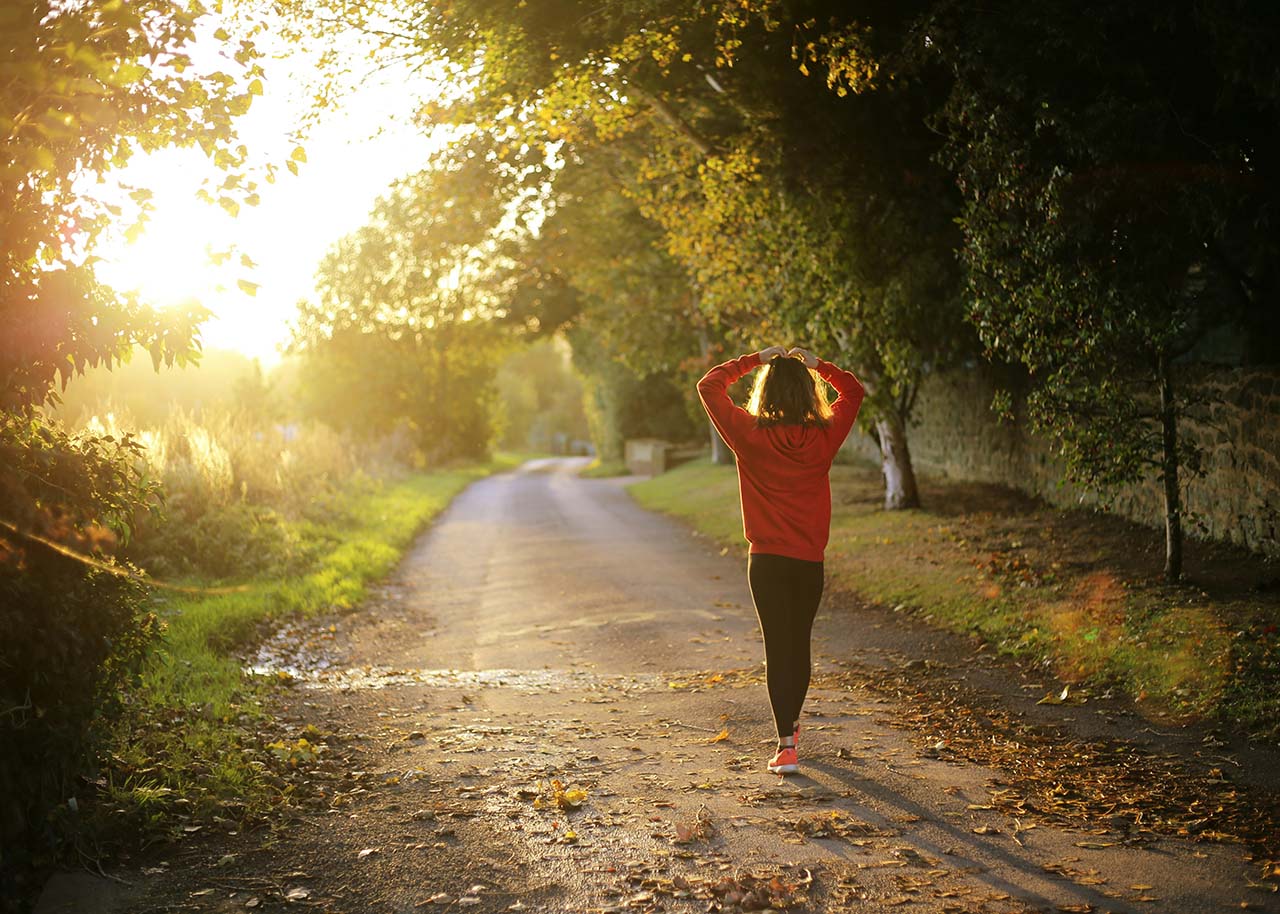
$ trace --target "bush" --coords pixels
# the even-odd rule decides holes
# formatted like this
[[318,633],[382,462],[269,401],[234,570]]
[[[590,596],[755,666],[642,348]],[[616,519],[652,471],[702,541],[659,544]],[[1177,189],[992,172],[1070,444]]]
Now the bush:
[[[33,874],[52,861],[75,816],[80,780],[93,771],[94,747],[124,685],[136,674],[145,651],[160,625],[146,609],[145,587],[105,556],[119,532],[131,529],[134,510],[150,501],[152,489],[132,467],[138,452],[132,440],[90,435],[72,438],[31,411],[0,417],[0,499],[6,524],[0,531],[0,759],[0,898],[19,898],[35,886]],[[97,555],[90,564],[58,552],[65,547]]]
[[[348,494],[372,485],[375,478],[393,477],[403,472],[408,450],[399,429],[375,442],[362,443],[319,422],[275,423],[243,410],[208,410],[198,415],[180,411],[169,415],[161,425],[140,432],[139,472],[161,485],[165,494],[163,511],[140,519],[127,555],[156,577],[193,576],[204,578],[248,577],[268,571],[287,571],[310,557],[289,521],[325,518],[338,491]],[[85,427],[92,433],[117,435],[132,422],[124,409],[105,407]]]

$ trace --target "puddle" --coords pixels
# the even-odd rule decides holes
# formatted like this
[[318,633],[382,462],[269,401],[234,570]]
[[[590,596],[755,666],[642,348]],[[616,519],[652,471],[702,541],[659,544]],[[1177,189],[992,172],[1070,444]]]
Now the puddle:
[[529,693],[552,693],[567,689],[579,694],[594,692],[624,693],[633,689],[665,689],[667,676],[658,674],[638,673],[602,675],[585,670],[557,669],[495,669],[473,670],[401,668],[382,666],[344,667],[334,655],[336,626],[317,626],[303,623],[285,625],[263,642],[251,656],[245,658],[244,670],[251,675],[292,680],[305,687],[337,691],[372,690],[408,685],[475,689],[500,688]]
[[603,676],[583,671],[553,669],[531,670],[503,669],[472,670],[436,669],[403,669],[375,666],[341,669],[324,666],[309,668],[295,663],[281,664],[258,662],[248,666],[247,671],[254,675],[290,678],[309,688],[343,691],[381,689],[394,686],[413,685],[474,689],[500,688],[529,693],[552,693],[567,689],[579,693],[586,691],[624,691],[635,688],[650,690],[664,683],[665,679],[656,675],[625,675]]

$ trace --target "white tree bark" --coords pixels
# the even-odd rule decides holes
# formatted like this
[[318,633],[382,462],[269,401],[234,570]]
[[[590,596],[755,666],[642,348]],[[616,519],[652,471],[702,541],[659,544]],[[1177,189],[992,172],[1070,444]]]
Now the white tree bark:
[[885,499],[884,506],[886,510],[897,510],[919,507],[919,499],[915,476],[910,457],[905,430],[901,422],[896,417],[877,420],[876,425],[882,456],[882,467],[885,483]]

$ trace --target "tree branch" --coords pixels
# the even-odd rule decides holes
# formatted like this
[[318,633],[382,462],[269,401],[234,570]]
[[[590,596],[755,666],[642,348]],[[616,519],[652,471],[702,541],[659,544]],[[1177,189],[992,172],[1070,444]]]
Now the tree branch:
[[715,147],[695,130],[674,111],[666,101],[648,91],[629,78],[626,87],[652,108],[659,118],[697,149],[702,156],[709,157],[717,154]]

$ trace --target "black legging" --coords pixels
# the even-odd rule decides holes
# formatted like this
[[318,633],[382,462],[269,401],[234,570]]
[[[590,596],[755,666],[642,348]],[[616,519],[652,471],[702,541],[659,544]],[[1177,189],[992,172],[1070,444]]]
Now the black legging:
[[824,587],[824,567],[822,562],[807,561],[773,554],[754,553],[749,555],[748,574],[750,589],[764,639],[767,687],[778,737],[790,737],[793,733],[793,725],[798,719],[809,687],[811,671],[810,645],[812,626]]

